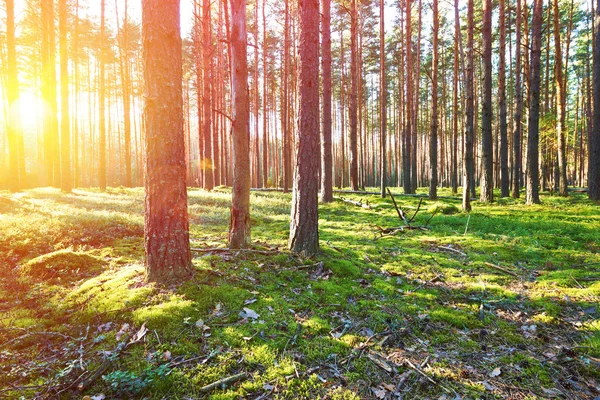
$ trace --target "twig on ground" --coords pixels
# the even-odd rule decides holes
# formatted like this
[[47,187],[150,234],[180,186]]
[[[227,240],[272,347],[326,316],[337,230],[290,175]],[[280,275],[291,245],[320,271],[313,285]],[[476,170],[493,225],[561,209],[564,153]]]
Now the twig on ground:
[[376,356],[373,354],[369,352],[370,353],[366,353],[366,357],[370,360],[375,364],[386,371],[386,372],[391,373],[394,371],[393,367],[391,366],[386,362],[380,359]]
[[240,380],[244,380],[248,378],[248,374],[246,372],[242,372],[219,380],[205,386],[200,389],[201,392],[206,393],[218,388],[223,388],[230,384],[234,383]]
[[418,367],[413,364],[410,360],[406,359],[405,358],[405,363],[411,368],[419,374],[425,378],[431,383],[437,386],[438,386],[448,393],[451,393],[452,391],[434,380],[428,375],[424,372]]
[[519,277],[519,275],[518,274],[514,272],[497,265],[487,262],[484,263],[484,264],[490,267],[505,273],[515,277]]
[[469,213],[468,218],[466,224],[464,234],[462,235],[466,235],[467,233],[468,228],[471,215]]
[[453,252],[462,256],[466,258],[467,256],[467,254],[459,250],[453,248],[449,246],[439,246],[439,248],[445,250]]

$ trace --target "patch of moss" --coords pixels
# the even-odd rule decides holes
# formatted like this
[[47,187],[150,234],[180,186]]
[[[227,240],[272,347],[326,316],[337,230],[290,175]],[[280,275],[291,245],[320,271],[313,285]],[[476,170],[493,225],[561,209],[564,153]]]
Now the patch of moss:
[[106,261],[85,252],[76,252],[69,250],[60,250],[37,257],[25,263],[19,270],[23,279],[30,279],[36,282],[69,282],[74,281],[101,271],[107,265]]

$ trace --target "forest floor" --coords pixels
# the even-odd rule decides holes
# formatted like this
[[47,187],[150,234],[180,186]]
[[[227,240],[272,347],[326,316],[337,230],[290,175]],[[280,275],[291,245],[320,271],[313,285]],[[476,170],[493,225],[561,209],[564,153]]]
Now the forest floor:
[[[67,196],[54,189],[35,189],[16,194],[0,193],[0,398],[61,398],[238,399],[302,398],[353,399],[503,399],[599,399],[600,390],[600,207],[577,193],[568,198],[542,196],[542,206],[524,206],[523,200],[501,199],[489,207],[476,202],[472,214],[459,213],[460,199],[424,200],[411,226],[426,229],[407,229],[382,237],[380,228],[403,226],[390,200],[372,196],[342,195],[350,199],[369,201],[370,210],[337,202],[320,205],[320,256],[306,260],[287,252],[290,194],[253,191],[251,205],[254,252],[194,252],[195,278],[169,288],[145,283],[143,272],[143,190],[115,189],[105,191],[77,190]],[[192,249],[226,247],[230,194],[225,188],[209,192],[189,190]],[[420,203],[417,197],[395,196],[399,206],[411,217]],[[209,385],[229,377],[225,384]]]

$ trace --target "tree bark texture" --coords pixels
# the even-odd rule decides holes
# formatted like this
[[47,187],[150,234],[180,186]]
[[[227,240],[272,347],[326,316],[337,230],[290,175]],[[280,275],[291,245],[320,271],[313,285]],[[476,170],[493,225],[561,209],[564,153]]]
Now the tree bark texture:
[[250,152],[249,115],[250,111],[248,87],[248,72],[246,39],[247,35],[246,20],[246,0],[231,0],[231,11],[232,19],[230,44],[231,50],[233,101],[232,105],[233,119],[232,133],[233,155],[233,179],[231,217],[229,236],[229,248],[241,248],[248,247],[251,242],[250,219],[250,188],[251,184],[250,171]]
[[182,71],[182,41],[180,35],[180,23],[179,0],[142,0],[142,31],[145,99],[144,114],[146,123],[145,150],[145,261],[147,280],[163,283],[176,282],[185,279],[191,275],[191,260],[189,244],[189,228],[187,204],[185,149],[185,139],[183,122]]
[[294,173],[289,245],[290,250],[308,257],[317,253],[319,249],[318,236],[318,196],[319,152],[319,26],[319,0],[299,0],[299,87],[299,100],[298,131],[296,139],[296,157]]
[[542,38],[542,16],[543,0],[535,0],[533,14],[532,31],[529,84],[529,102],[527,156],[527,191],[526,200],[527,204],[540,204],[539,191],[539,126],[540,104],[540,61]]
[[320,199],[323,202],[333,202],[332,138],[332,67],[331,44],[331,13],[329,1],[322,1],[322,59],[321,57],[323,89],[322,94],[323,101],[322,110],[321,155],[321,176]]
[[492,0],[483,0],[483,26],[482,30],[483,42],[483,87],[482,110],[482,115],[481,162],[481,186],[480,201],[489,203],[493,201],[493,145],[492,122],[493,115],[492,108],[492,38],[491,30],[492,26]]

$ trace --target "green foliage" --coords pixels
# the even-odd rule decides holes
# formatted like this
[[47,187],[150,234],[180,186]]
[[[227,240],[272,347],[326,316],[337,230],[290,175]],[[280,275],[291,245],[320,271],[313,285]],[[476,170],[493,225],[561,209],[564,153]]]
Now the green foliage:
[[159,380],[164,378],[168,375],[170,371],[166,363],[155,368],[150,366],[139,374],[132,371],[127,371],[117,370],[103,376],[102,378],[107,384],[111,390],[115,395],[122,396],[122,395],[131,396],[138,395],[147,389],[155,380]]

